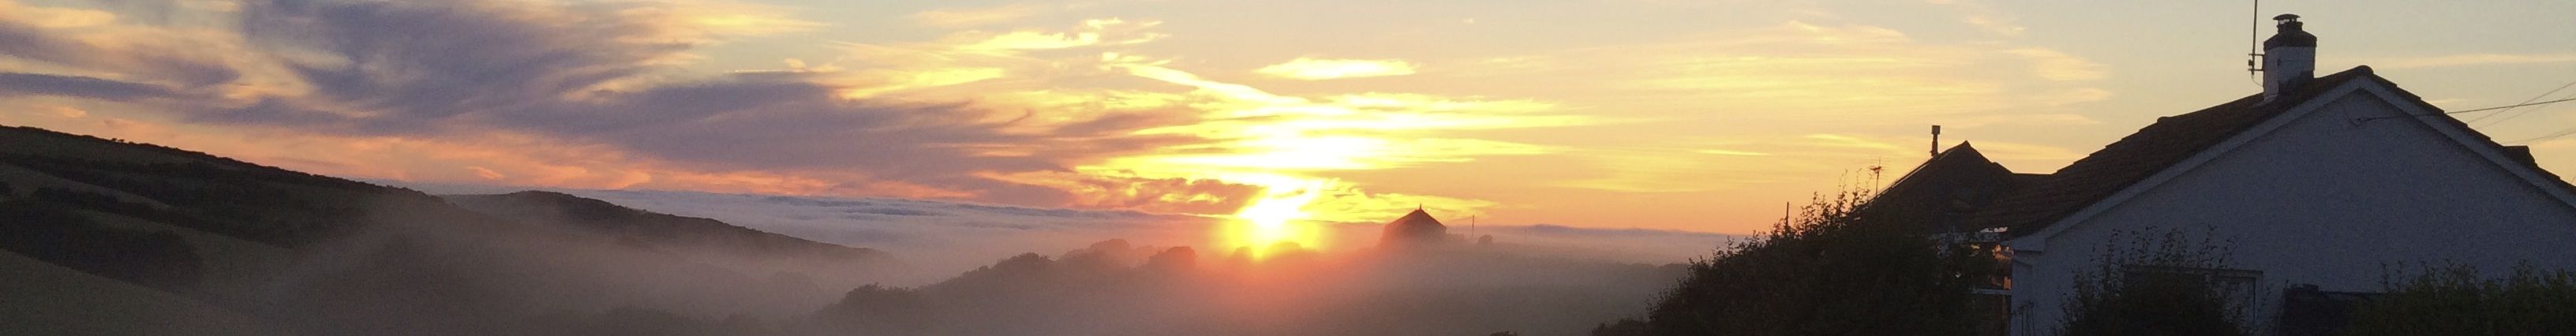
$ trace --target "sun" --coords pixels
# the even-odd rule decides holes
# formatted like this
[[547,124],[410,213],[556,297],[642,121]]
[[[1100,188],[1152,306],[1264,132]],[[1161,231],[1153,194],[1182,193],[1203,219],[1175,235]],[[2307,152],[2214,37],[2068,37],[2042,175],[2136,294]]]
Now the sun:
[[1325,179],[1300,178],[1278,175],[1265,175],[1248,180],[1265,187],[1263,192],[1234,215],[1218,237],[1220,243],[1231,248],[1244,248],[1252,259],[1263,259],[1275,254],[1275,248],[1287,243],[1305,249],[1321,249],[1325,240],[1323,229],[1305,220],[1313,215],[1302,209],[1318,198],[1333,181]]

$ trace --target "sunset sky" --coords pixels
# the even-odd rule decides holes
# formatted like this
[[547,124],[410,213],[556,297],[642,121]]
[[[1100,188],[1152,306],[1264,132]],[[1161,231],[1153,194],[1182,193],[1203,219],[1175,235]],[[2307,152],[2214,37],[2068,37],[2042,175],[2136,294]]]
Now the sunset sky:
[[[1759,230],[1813,194],[1892,181],[1926,157],[1928,125],[1945,125],[1942,147],[1968,141],[2016,172],[2047,173],[2161,117],[2220,103],[2260,91],[2244,70],[2250,24],[2280,13],[2299,13],[2319,38],[2320,73],[2364,65],[2448,110],[2518,104],[2576,79],[2576,1],[2266,1],[2259,16],[2243,1],[1345,1],[521,1],[172,0],[101,1],[0,0],[0,123],[177,146],[305,172],[388,181],[565,188],[918,198],[1032,206],[1224,215],[1255,210],[1312,221],[1383,222],[1419,205],[1450,221],[1745,233]],[[2544,166],[2567,176],[2576,165],[2576,103],[2459,116],[2506,145],[2531,145]]]

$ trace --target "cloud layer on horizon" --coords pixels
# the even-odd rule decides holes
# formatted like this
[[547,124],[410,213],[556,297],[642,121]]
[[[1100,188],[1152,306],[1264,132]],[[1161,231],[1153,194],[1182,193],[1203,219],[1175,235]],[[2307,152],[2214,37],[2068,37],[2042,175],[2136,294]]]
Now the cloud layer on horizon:
[[[1058,254],[1109,239],[1124,239],[1142,246],[1194,246],[1205,253],[1222,254],[1231,247],[1210,246],[1216,237],[1207,228],[1223,223],[1221,218],[1114,210],[1095,210],[1014,206],[909,199],[755,195],[667,191],[559,190],[568,194],[604,200],[624,206],[677,215],[711,218],[746,227],[829,243],[886,250],[919,268],[914,281],[931,281],[1023,253]],[[1676,263],[1707,256],[1731,241],[1734,236],[1708,233],[1645,229],[1597,229],[1545,224],[1475,225],[1450,217],[1451,233],[1493,235],[1500,244],[1561,257],[1652,264]],[[1329,224],[1333,238],[1323,249],[1344,252],[1375,245],[1379,227],[1376,223]],[[511,190],[503,187],[424,186],[436,193],[502,193]]]

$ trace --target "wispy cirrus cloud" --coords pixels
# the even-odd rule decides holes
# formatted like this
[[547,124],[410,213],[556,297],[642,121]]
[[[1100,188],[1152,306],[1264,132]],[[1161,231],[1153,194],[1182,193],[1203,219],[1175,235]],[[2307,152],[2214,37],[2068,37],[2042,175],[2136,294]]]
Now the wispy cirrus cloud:
[[56,95],[114,100],[135,100],[149,98],[164,98],[177,94],[170,89],[156,85],[76,76],[0,72],[0,96],[16,94]]
[[[1154,29],[1160,22],[1106,18],[1084,20],[1069,28],[1061,30],[1025,29],[996,32],[973,30],[950,33],[933,41],[906,43],[841,43],[836,46],[845,53],[844,61],[822,66],[842,73],[832,75],[839,81],[851,84],[840,94],[849,98],[866,98],[892,93],[953,86],[1002,78],[1016,73],[1036,81],[1045,72],[1061,71],[1069,66],[1091,64],[1103,61],[1098,57],[1038,57],[1030,53],[1101,49],[1147,43],[1169,36]],[[948,92],[934,95],[972,95],[968,93]]]
[[99,26],[114,22],[118,17],[115,13],[103,10],[76,8],[29,6],[13,2],[0,1],[0,18],[41,28],[66,28]]
[[[35,74],[11,74],[8,87],[24,92],[139,104],[189,123],[284,130],[351,139],[390,138],[410,143],[490,144],[459,139],[515,138],[579,150],[547,155],[600,155],[645,169],[602,169],[600,160],[569,171],[531,164],[477,163],[482,171],[447,166],[459,176],[516,178],[515,182],[624,187],[687,175],[750,172],[833,182],[806,191],[895,194],[1037,203],[1067,202],[1067,191],[983,177],[987,173],[1066,170],[1065,163],[1142,148],[1177,139],[1125,135],[1130,130],[1071,121],[1033,128],[990,111],[953,104],[852,100],[841,93],[860,88],[823,72],[753,72],[677,77],[675,65],[693,60],[692,49],[740,37],[812,28],[764,7],[707,2],[641,3],[568,3],[495,0],[446,2],[244,1],[234,17],[240,28],[214,48],[187,48],[184,44],[131,42],[173,38],[162,28],[135,25],[127,36],[83,37],[83,32],[0,21],[0,36],[18,36],[0,47],[13,57],[50,64],[65,73],[101,73],[112,77]],[[246,95],[157,102],[140,100],[246,85],[239,74],[278,68],[282,88]],[[1013,39],[1008,33],[965,48],[985,52],[1024,49],[1044,39],[1064,44],[1133,43],[1095,33]],[[182,86],[158,86],[109,78],[161,78]],[[993,151],[1001,147],[1070,149],[1054,151]],[[595,178],[565,178],[561,172],[603,174]],[[247,53],[201,57],[207,49]],[[1102,30],[1116,23],[1091,23]]]
[[1053,7],[1044,4],[1022,3],[980,8],[950,9],[931,10],[914,13],[906,17],[917,23],[931,27],[946,28],[968,28],[993,25],[1021,20],[1041,13]]
[[1301,57],[1285,62],[1266,66],[1256,70],[1256,73],[1277,77],[1306,80],[1317,80],[1410,75],[1416,73],[1415,64],[1403,60],[1389,59],[1322,59]]

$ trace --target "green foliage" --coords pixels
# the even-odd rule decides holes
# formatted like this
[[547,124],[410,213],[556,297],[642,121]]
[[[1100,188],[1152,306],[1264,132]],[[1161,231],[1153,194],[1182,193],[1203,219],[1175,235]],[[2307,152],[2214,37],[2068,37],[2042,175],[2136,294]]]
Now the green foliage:
[[[1982,249],[1966,245],[1948,245],[1909,229],[1923,227],[1904,222],[1922,218],[1868,218],[1856,210],[1871,196],[1865,192],[1847,192],[1831,198],[1818,197],[1795,221],[1785,222],[1752,241],[1742,242],[1690,267],[1690,274],[1653,307],[1644,324],[1645,334],[1668,335],[1969,335],[1994,313],[1979,306],[1973,289],[1985,283],[1996,261]],[[1638,334],[1636,325],[1624,323],[1596,328],[1603,332]]]
[[2226,244],[2203,239],[2192,239],[2177,231],[2168,231],[2160,235],[2141,236],[2125,246],[2105,246],[2097,261],[2099,269],[2077,275],[2074,295],[2067,299],[2061,327],[2064,335],[2245,335],[2243,314],[2254,291],[2240,293],[2224,284],[2229,252]]
[[2528,265],[2517,267],[2508,278],[2484,278],[2474,266],[2450,265],[2443,267],[2423,267],[2418,274],[2391,274],[2385,282],[2390,292],[2371,299],[2359,307],[2353,325],[2346,329],[2347,335],[2364,336],[2389,335],[2562,335],[2576,330],[2576,272],[2539,270]]

